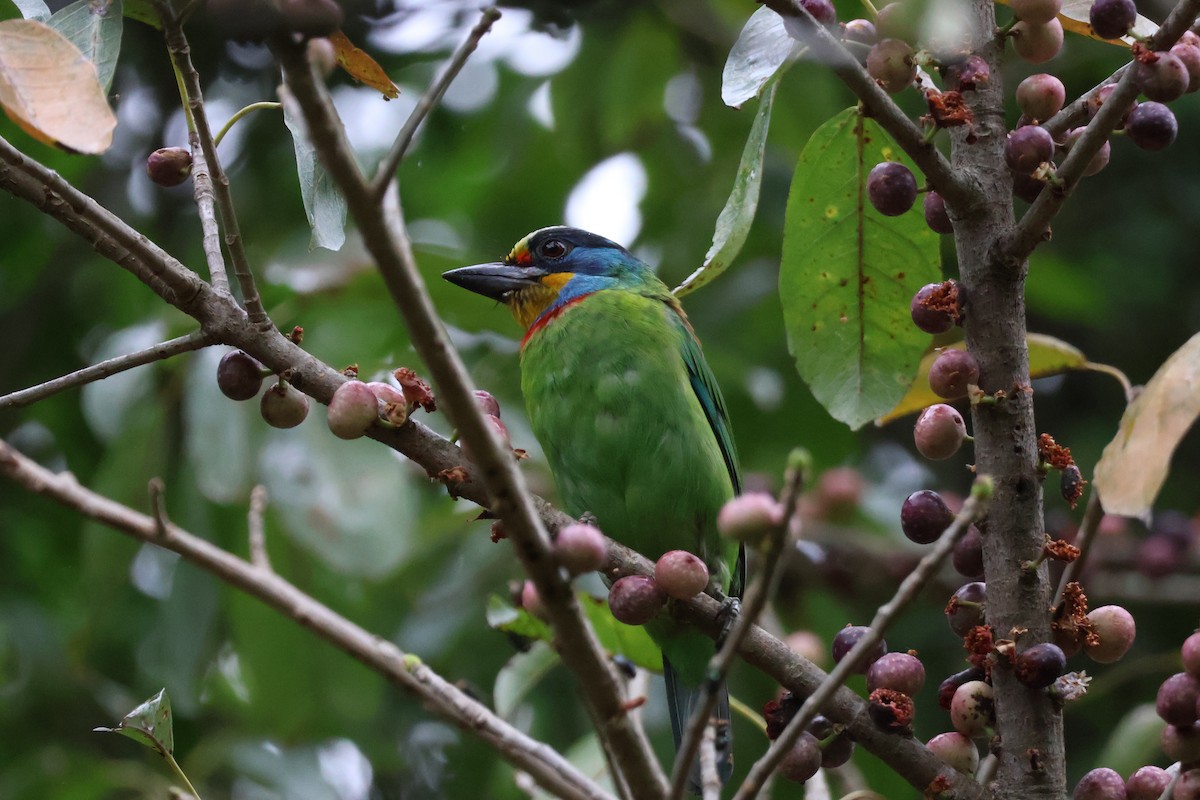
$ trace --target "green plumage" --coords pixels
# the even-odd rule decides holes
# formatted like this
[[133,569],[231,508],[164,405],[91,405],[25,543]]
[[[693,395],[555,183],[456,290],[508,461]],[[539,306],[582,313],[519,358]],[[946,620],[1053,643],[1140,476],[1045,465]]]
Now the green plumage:
[[[507,302],[528,332],[521,351],[522,386],[533,430],[543,449],[568,512],[576,516],[591,513],[604,533],[652,559],[673,548],[694,552],[705,561],[721,589],[736,596],[741,593],[739,546],[717,534],[716,517],[721,505],[740,490],[740,479],[723,399],[689,324],[668,288],[647,267],[615,243],[575,229],[553,228],[535,232],[517,245],[503,264],[469,267],[446,274],[451,281]],[[715,649],[711,640],[662,616],[646,627],[664,652],[670,705],[677,741]],[[717,713],[728,720],[727,697]]]

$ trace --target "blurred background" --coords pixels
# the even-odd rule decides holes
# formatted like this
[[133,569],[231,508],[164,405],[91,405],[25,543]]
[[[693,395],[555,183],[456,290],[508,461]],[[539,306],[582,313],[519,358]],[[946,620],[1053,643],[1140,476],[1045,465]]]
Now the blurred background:
[[[517,798],[511,769],[481,745],[333,648],[172,556],[125,539],[4,482],[0,485],[0,798],[134,798],[165,797],[168,776],[159,759],[126,739],[93,733],[165,686],[175,707],[177,756],[205,798]],[[510,4],[426,124],[400,171],[401,198],[429,288],[478,385],[497,395],[532,486],[552,500],[556,492],[526,423],[519,391],[518,331],[506,309],[440,281],[447,268],[499,258],[528,231],[560,222],[588,228],[629,246],[674,286],[700,265],[730,188],[755,109],[723,106],[720,70],[754,3],[731,0],[529,2]],[[338,611],[391,640],[487,701],[516,649],[484,619],[488,596],[507,597],[520,569],[468,502],[453,502],[414,465],[368,440],[344,442],[327,433],[320,406],[300,428],[278,432],[261,423],[255,403],[235,404],[217,391],[217,347],[61,394],[28,409],[0,412],[0,435],[46,465],[136,508],[147,508],[147,480],[161,475],[172,521],[244,556],[247,498],[255,483],[269,490],[268,545],[275,569]],[[728,274],[684,301],[729,404],[743,468],[759,488],[776,488],[789,449],[806,446],[821,473],[840,467],[810,499],[811,540],[790,571],[776,614],[781,632],[812,631],[825,644],[846,623],[865,624],[921,552],[899,533],[899,504],[916,488],[961,495],[971,484],[965,457],[931,465],[914,454],[910,419],[853,433],[827,415],[797,377],[788,353],[776,287],[785,202],[796,159],[812,130],[854,100],[820,65],[801,62],[783,79],[772,118],[759,214],[741,256]],[[1028,288],[1031,330],[1060,337],[1142,382],[1200,327],[1200,282],[1194,251],[1200,209],[1200,107],[1190,95],[1175,105],[1181,134],[1169,151],[1151,155],[1117,138],[1109,167],[1084,183],[1033,258]],[[356,362],[364,378],[406,365],[422,371],[395,310],[353,232],[342,251],[311,250],[290,137],[277,112],[257,112],[239,123],[221,145],[251,258],[271,317],[284,330],[303,325],[305,348],[335,368]],[[1174,537],[1166,558],[1152,559],[1151,532],[1140,522],[1109,521],[1092,563],[1091,604],[1122,603],[1136,613],[1140,636],[1128,658],[1113,666],[1071,662],[1095,677],[1092,693],[1066,711],[1071,780],[1095,766],[1165,765],[1150,704],[1161,679],[1178,670],[1177,646],[1196,625],[1200,594],[1191,556],[1200,447],[1192,436],[1177,453],[1153,535]],[[193,330],[191,322],[28,205],[2,195],[0,209],[0,394]],[[0,134],[77,184],[195,269],[204,264],[190,182],[169,191],[148,182],[144,157],[159,146],[187,144],[176,88],[159,33],[128,20],[112,98],[120,120],[113,148],[99,159],[66,155],[35,143],[4,119]],[[477,2],[378,0],[347,5],[346,33],[381,62],[403,93],[391,102],[337,72],[330,83],[362,163],[374,165],[447,55],[479,18]],[[1124,408],[1120,387],[1106,375],[1075,373],[1037,383],[1038,426],[1068,446],[1088,477]],[[279,75],[263,45],[224,40],[200,14],[189,31],[215,125],[249,102],[274,99]],[[915,732],[923,740],[950,727],[934,696],[939,680],[966,665],[941,609],[962,578],[948,572],[887,636],[892,649],[919,651],[930,677],[918,700]],[[585,748],[587,727],[569,676],[557,667],[512,707],[512,720],[560,749]],[[1125,50],[1069,35],[1062,55],[1040,68],[1012,61],[1004,72],[1007,87],[1035,71],[1053,71],[1075,97],[1125,63]],[[852,762],[876,791],[893,800],[918,796],[864,752]],[[732,691],[754,709],[775,696],[776,686],[740,666]],[[663,756],[671,749],[661,686],[652,685],[646,720]],[[1068,535],[1080,516],[1058,498],[1055,479],[1047,486],[1047,528]],[[744,770],[766,745],[760,732],[738,720],[738,769]],[[864,14],[856,2],[841,1],[841,21]],[[1141,13],[1160,20],[1169,6],[1143,3]],[[924,110],[912,91],[899,98],[914,115]],[[780,785],[774,796],[799,796],[795,786]],[[946,240],[944,272],[957,272]],[[437,414],[419,420],[447,432]]]

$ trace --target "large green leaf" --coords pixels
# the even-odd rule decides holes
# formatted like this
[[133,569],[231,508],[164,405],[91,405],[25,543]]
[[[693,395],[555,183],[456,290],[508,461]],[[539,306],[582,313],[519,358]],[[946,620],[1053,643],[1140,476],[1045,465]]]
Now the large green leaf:
[[79,48],[83,55],[95,65],[101,87],[106,91],[110,88],[120,50],[123,26],[122,9],[122,0],[107,0],[103,2],[92,0],[78,0],[54,13],[47,22]]
[[774,80],[763,92],[751,130],[744,148],[732,191],[718,218],[712,244],[705,257],[704,263],[675,289],[674,293],[680,297],[706,284],[721,274],[740,253],[756,214],[762,181],[763,161],[770,118],[778,81]]
[[800,374],[818,400],[833,417],[856,429],[893,408],[911,385],[929,338],[912,324],[909,312],[911,298],[917,289],[940,278],[938,237],[925,224],[919,209],[892,218],[883,216],[867,202],[865,185],[868,171],[880,161],[898,161],[916,169],[877,124],[850,109],[832,118],[815,132],[799,158],[788,199],[780,277],[780,291],[790,349]]

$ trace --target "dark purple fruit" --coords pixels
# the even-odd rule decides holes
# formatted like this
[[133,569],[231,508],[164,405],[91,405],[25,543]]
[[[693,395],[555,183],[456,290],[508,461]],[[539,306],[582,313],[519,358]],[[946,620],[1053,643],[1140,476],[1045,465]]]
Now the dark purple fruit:
[[654,578],[660,589],[673,599],[690,599],[704,590],[709,583],[709,572],[707,566],[698,556],[684,550],[672,550],[663,554],[656,562]]
[[1200,633],[1192,633],[1184,642],[1181,647],[1181,653],[1182,661],[1185,671],[1194,676],[1200,677]]
[[1111,769],[1102,767],[1090,771],[1083,776],[1076,786],[1072,795],[1072,800],[1126,800],[1125,782],[1118,773]]
[[1066,671],[1066,657],[1061,648],[1052,643],[1041,643],[1028,648],[1017,657],[1015,665],[1015,675],[1022,684],[1034,688],[1043,688],[1049,686]]
[[1130,613],[1122,607],[1114,605],[1106,605],[1093,610],[1087,614],[1087,619],[1090,623],[1098,641],[1094,643],[1090,640],[1085,643],[1085,653],[1098,663],[1112,663],[1122,658],[1131,646],[1136,636],[1136,627],[1134,619]]
[[190,150],[180,147],[165,147],[155,151],[148,156],[146,164],[147,174],[154,183],[164,187],[173,187],[181,184],[191,175],[193,162]]
[[1126,781],[1125,786],[1127,800],[1158,800],[1171,781],[1171,775],[1165,770],[1156,766],[1144,766],[1134,771]]
[[938,355],[931,366],[928,379],[930,386],[934,393],[943,398],[952,400],[966,396],[969,385],[978,385],[980,373],[978,362],[968,350],[953,348],[947,348]]
[[1035,24],[1044,24],[1055,18],[1061,9],[1062,4],[1061,0],[1010,0],[1010,7],[1018,19]]
[[868,20],[864,19],[854,19],[845,23],[843,36],[844,40],[872,46],[878,41],[878,36],[876,28],[874,24]]
[[1172,144],[1178,132],[1178,126],[1175,116],[1170,109],[1158,102],[1149,101],[1140,104],[1129,113],[1125,127],[1127,135],[1139,148],[1149,151],[1163,150]]
[[1046,185],[1043,181],[1028,175],[1013,174],[1013,194],[1020,199],[1032,204]]
[[1137,20],[1137,9],[1133,0],[1095,0],[1089,12],[1089,21],[1093,31],[1098,36],[1105,39],[1115,39],[1127,35]]
[[1171,759],[1185,763],[1194,763],[1200,760],[1200,726],[1196,725],[1181,727],[1168,725],[1164,727],[1160,737],[1160,746],[1164,753]]
[[1006,162],[1014,173],[1029,175],[1043,163],[1052,159],[1054,152],[1054,141],[1050,133],[1040,126],[1030,125],[1015,130],[1008,135],[1004,153]]
[[953,234],[953,226],[947,212],[945,202],[941,195],[931,189],[925,196],[923,203],[923,209],[926,222],[929,228],[938,234]]
[[927,333],[936,334],[945,333],[954,327],[956,321],[955,315],[939,308],[930,308],[929,303],[930,298],[943,287],[943,283],[932,283],[924,286],[916,292],[911,303],[910,311],[914,324],[921,330]]
[[830,0],[800,0],[801,6],[820,24],[828,27],[834,25],[837,21],[836,9]]
[[917,450],[925,457],[931,460],[944,460],[953,456],[960,448],[966,437],[965,424],[961,415],[957,410],[947,404],[936,404],[926,408],[919,417],[914,427],[914,440]]
[[1158,690],[1156,700],[1156,710],[1159,716],[1170,725],[1181,726],[1190,726],[1197,722],[1197,702],[1200,698],[1200,681],[1185,671],[1173,675],[1164,680]]
[[854,740],[846,733],[839,733],[821,744],[821,768],[832,769],[845,765],[853,755],[855,748]]
[[932,490],[920,490],[909,495],[902,505],[900,516],[902,530],[907,538],[918,544],[928,544],[937,540],[954,519],[954,515],[940,495]]
[[[835,663],[840,662],[866,634],[870,629],[865,626],[848,626],[840,630],[835,636],[831,646],[832,655]],[[873,647],[867,653],[856,666],[855,672],[862,674],[866,672],[870,665],[887,652],[886,642],[881,640]]]
[[374,393],[365,383],[357,380],[349,380],[337,388],[329,404],[327,412],[327,423],[330,430],[337,438],[348,439],[361,438],[379,417],[379,403]]
[[225,354],[219,362],[217,372],[217,383],[221,392],[231,399],[241,401],[252,399],[259,393],[263,379],[263,365],[251,356],[240,350],[234,350]]
[[601,531],[592,525],[577,523],[564,526],[558,531],[553,542],[554,554],[559,563],[573,575],[594,571],[603,566],[607,556],[607,543]]
[[1044,24],[1035,24],[1024,21],[1017,22],[1011,30],[1015,52],[1024,60],[1034,64],[1039,64],[1054,58],[1062,49],[1064,35],[1061,23],[1055,18]]
[[815,775],[821,765],[822,756],[819,741],[811,733],[803,732],[795,745],[784,756],[780,764],[780,772],[786,779],[799,783],[804,783]]
[[914,697],[925,684],[925,667],[918,658],[907,653],[894,652],[884,654],[871,664],[866,673],[868,693],[880,688],[890,689]]
[[981,532],[976,526],[972,525],[964,536],[956,542],[952,554],[952,562],[955,569],[963,576],[969,578],[982,578],[984,574],[983,554],[982,550],[983,538]]
[[982,582],[974,582],[963,585],[955,592],[945,611],[948,623],[952,631],[960,637],[965,637],[970,630],[984,622],[986,598],[986,585]]
[[263,395],[260,404],[260,413],[264,420],[273,427],[285,429],[297,426],[306,418],[309,408],[308,398],[289,384],[285,382],[272,385]]
[[916,74],[916,68],[913,60],[914,50],[909,44],[899,39],[886,38],[872,46],[867,58],[867,71],[888,93],[893,94],[900,92],[912,83]]
[[630,625],[642,625],[654,618],[665,605],[667,597],[651,577],[640,575],[632,575],[623,577],[614,582],[609,592],[609,606],[614,617],[620,622]]
[[1187,67],[1181,59],[1169,52],[1155,52],[1153,62],[1135,62],[1135,79],[1141,92],[1150,100],[1167,103],[1180,97],[1188,90],[1191,78]]
[[962,92],[974,90],[990,81],[990,67],[984,59],[977,55],[970,55],[962,62],[951,66],[946,69],[946,89]]
[[972,776],[978,768],[980,760],[978,750],[974,742],[968,737],[956,731],[937,734],[926,743],[927,748],[946,764],[960,772]]
[[898,216],[908,211],[915,204],[918,188],[912,172],[905,165],[895,162],[883,162],[872,168],[867,179],[867,191],[870,202],[879,212],[887,216]]
[[985,671],[979,667],[971,667],[945,678],[938,686],[938,705],[946,711],[950,710],[953,696],[960,686],[970,681],[984,679]]
[[1023,114],[1032,120],[1045,121],[1061,110],[1065,102],[1065,88],[1060,79],[1050,74],[1040,73],[1025,78],[1018,86],[1016,92],[1017,103]]

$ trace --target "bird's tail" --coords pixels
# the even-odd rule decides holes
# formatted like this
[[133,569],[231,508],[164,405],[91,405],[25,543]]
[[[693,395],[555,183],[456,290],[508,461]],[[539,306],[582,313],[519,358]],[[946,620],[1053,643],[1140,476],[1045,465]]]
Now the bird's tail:
[[[684,731],[704,692],[703,686],[685,684],[664,654],[663,663],[667,699],[675,746],[678,752]],[[722,682],[717,690],[717,702],[710,718],[715,727],[715,751],[717,772],[722,786],[728,781],[733,769],[732,748],[732,732],[729,693],[726,684]],[[701,794],[701,781],[700,762],[698,758],[693,762],[689,778],[689,789],[696,794]]]

